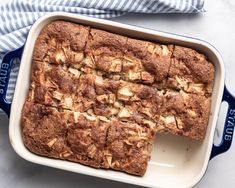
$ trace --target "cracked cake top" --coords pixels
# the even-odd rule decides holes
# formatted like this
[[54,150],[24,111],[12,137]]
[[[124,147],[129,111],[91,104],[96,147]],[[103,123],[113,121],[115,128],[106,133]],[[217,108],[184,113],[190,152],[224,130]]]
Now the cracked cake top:
[[[54,21],[46,26],[39,35],[35,45],[32,68],[32,78],[28,98],[23,110],[23,133],[26,146],[33,152],[46,156],[76,161],[88,165],[101,168],[111,168],[142,176],[145,172],[150,155],[155,133],[162,132],[186,136],[201,141],[205,136],[210,110],[211,97],[214,79],[214,67],[205,56],[189,48],[173,45],[167,45],[134,39],[105,31],[65,21]],[[45,136],[45,130],[50,134]]]

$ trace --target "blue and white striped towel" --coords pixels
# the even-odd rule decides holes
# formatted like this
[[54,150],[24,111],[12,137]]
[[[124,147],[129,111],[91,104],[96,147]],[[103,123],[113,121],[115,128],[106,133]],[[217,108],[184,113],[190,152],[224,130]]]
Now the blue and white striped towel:
[[[204,0],[10,0],[5,4],[0,7],[0,62],[2,61],[2,57],[7,52],[16,49],[24,44],[27,34],[32,24],[40,17],[48,13],[48,12],[61,11],[74,13],[101,18],[109,18],[123,15],[129,12],[140,13],[194,13],[203,12],[203,8]],[[11,100],[13,94],[19,68],[19,61],[15,61],[11,75],[7,93],[7,100]]]

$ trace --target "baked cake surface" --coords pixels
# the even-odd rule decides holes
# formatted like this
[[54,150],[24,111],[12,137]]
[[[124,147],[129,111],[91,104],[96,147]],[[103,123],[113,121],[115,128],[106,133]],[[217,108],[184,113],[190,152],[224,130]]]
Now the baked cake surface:
[[33,57],[31,83],[28,97],[22,112],[22,126],[24,143],[29,150],[40,155],[73,161],[98,168],[109,168],[137,175],[143,176],[146,170],[156,132],[162,132],[185,136],[201,141],[205,136],[210,110],[211,97],[214,79],[214,67],[205,56],[191,49],[173,45],[165,45],[134,39],[81,25],[64,21],[54,21],[45,27],[40,34],[36,42]]

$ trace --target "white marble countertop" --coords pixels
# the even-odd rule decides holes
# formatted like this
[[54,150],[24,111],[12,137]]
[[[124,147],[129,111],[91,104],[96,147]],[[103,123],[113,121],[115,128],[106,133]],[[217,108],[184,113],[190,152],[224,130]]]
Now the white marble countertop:
[[[113,19],[113,20],[134,25],[170,32],[202,39],[207,41],[216,47],[222,55],[225,62],[226,70],[226,83],[230,91],[235,95],[235,84],[234,80],[235,62],[235,51],[234,47],[235,41],[235,0],[205,0],[205,7],[208,12],[197,15],[184,15],[180,14],[164,15],[141,15],[133,14]],[[32,188],[30,187],[38,188],[46,187],[55,188],[64,188],[81,187],[88,188],[95,187],[99,188],[106,187],[117,187],[130,188],[135,186],[111,181],[87,176],[73,173],[33,164],[22,159],[14,152],[8,137],[8,121],[6,117],[0,114],[0,188]],[[229,187],[235,187],[235,180],[233,179],[235,174],[235,145],[234,141],[229,151],[215,158],[209,162],[208,170],[203,178],[196,187],[201,188],[214,187],[212,188]],[[224,119],[219,118],[218,129],[221,134],[221,131]]]

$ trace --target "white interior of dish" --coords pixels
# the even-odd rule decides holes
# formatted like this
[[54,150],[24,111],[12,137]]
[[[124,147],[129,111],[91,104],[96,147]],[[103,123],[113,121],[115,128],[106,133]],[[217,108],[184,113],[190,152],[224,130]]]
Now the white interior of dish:
[[[207,43],[202,41],[180,36],[122,24],[114,22],[65,13],[52,13],[39,19],[32,27],[28,36],[21,62],[21,65],[18,78],[12,105],[11,112],[9,134],[11,143],[17,153],[22,157],[29,161],[40,164],[75,172],[114,180],[129,183],[150,187],[190,187],[196,184],[201,178],[206,170],[209,159],[213,141],[214,132],[222,96],[224,84],[224,69],[222,60],[219,54],[212,46]],[[178,136],[158,134],[152,154],[152,158],[150,162],[146,173],[144,177],[138,177],[115,171],[96,169],[75,163],[71,162],[47,158],[36,155],[27,150],[23,143],[21,133],[21,111],[27,95],[30,81],[31,61],[35,41],[42,28],[52,20],[67,20],[87,25],[132,37],[164,43],[172,43],[193,48],[207,55],[216,68],[215,84],[212,99],[211,113],[207,132],[205,140],[202,142],[193,141],[190,139]]]

